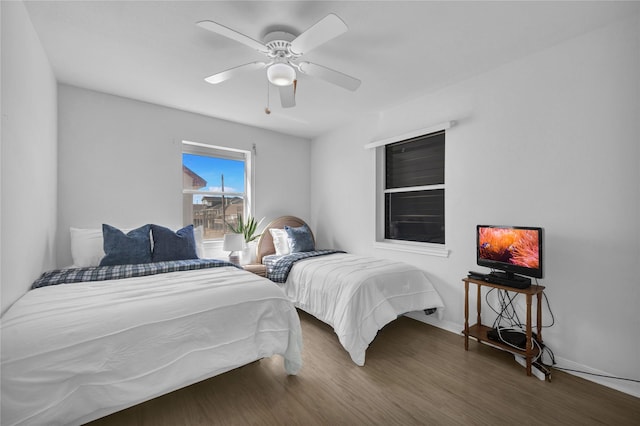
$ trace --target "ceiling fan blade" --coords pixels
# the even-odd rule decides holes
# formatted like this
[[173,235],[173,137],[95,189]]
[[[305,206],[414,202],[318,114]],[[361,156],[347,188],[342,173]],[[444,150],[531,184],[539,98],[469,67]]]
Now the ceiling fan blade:
[[210,76],[204,79],[209,83],[214,84],[220,83],[245,72],[250,71],[258,70],[264,68],[267,64],[263,62],[253,62],[247,64],[241,65],[221,72]]
[[279,92],[280,96],[281,104],[283,108],[290,108],[296,106],[295,99],[295,92],[296,80],[292,85],[285,86],[279,86]]
[[361,83],[360,80],[329,68],[308,62],[300,62],[299,67],[300,71],[311,76],[320,78],[331,83],[352,91],[357,90]]
[[330,40],[347,31],[348,29],[347,25],[335,14],[330,14],[309,28],[292,41],[290,47],[291,51],[298,56],[306,53],[318,46]]
[[231,39],[244,44],[254,49],[263,53],[268,53],[269,49],[264,44],[236,31],[225,26],[209,20],[205,20],[195,23],[200,27]]

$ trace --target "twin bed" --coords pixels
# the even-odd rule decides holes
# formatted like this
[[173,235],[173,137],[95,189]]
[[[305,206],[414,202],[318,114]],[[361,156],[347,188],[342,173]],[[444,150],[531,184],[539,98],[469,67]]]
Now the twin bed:
[[[436,309],[436,315],[440,315],[444,306],[441,298],[423,271],[406,263],[377,258],[358,256],[330,250],[319,250],[315,256],[315,249],[301,253],[277,254],[272,229],[306,230],[315,246],[315,238],[304,221],[294,216],[285,216],[275,220],[268,225],[258,241],[257,258],[267,266],[267,277],[279,282],[286,294],[296,307],[332,326],[341,344],[349,354],[355,364],[363,366],[365,362],[365,352],[379,330],[399,316],[408,312]],[[287,277],[282,276],[282,269],[289,269]]]
[[[266,357],[281,355],[287,374],[296,374],[302,366],[302,337],[296,306],[333,326],[340,342],[357,365],[364,365],[365,352],[378,330],[401,314],[412,311],[443,307],[441,299],[422,271],[401,263],[337,253],[306,257],[292,264],[283,282],[279,284],[221,261],[159,262],[160,273],[106,280],[100,266],[84,268],[83,273],[103,277],[97,281],[83,281],[84,274],[69,270],[57,271],[53,277],[72,275],[74,283],[39,287],[27,292],[2,317],[1,402],[2,424],[81,424]],[[258,244],[258,258],[269,264],[267,276],[284,256],[276,256],[271,233],[265,230]],[[276,220],[267,227],[277,229],[307,227],[300,219],[288,216]]]

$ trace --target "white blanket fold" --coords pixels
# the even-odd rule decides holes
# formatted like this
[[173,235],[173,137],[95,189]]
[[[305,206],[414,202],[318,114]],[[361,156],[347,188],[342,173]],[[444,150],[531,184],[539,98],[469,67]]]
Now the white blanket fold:
[[283,287],[288,297],[300,308],[333,327],[341,343],[356,364],[362,366],[365,361],[365,352],[379,330],[402,314],[414,311],[437,308],[440,316],[444,305],[439,295],[423,271],[409,264],[385,259],[357,256],[349,254],[332,254],[298,261],[293,267]]

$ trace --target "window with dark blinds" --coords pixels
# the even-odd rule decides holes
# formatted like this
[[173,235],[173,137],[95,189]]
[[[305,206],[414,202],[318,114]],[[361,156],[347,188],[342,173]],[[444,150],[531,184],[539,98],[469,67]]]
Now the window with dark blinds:
[[385,153],[385,239],[445,244],[444,207],[444,198],[445,132],[441,131],[386,145]]

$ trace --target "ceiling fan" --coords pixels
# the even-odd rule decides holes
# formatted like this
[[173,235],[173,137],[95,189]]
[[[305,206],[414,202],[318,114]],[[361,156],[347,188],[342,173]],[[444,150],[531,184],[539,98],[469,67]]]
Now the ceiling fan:
[[205,80],[212,84],[217,84],[247,72],[266,68],[268,81],[278,87],[282,106],[288,108],[295,106],[295,91],[297,80],[297,72],[319,78],[354,92],[361,84],[360,80],[335,70],[314,63],[298,60],[305,54],[317,47],[340,35],[349,29],[346,25],[336,14],[329,14],[318,22],[296,37],[291,33],[284,31],[276,31],[268,33],[261,42],[218,23],[207,20],[197,22],[198,26],[246,45],[266,55],[268,59],[266,62],[258,61],[245,64],[209,76]]

